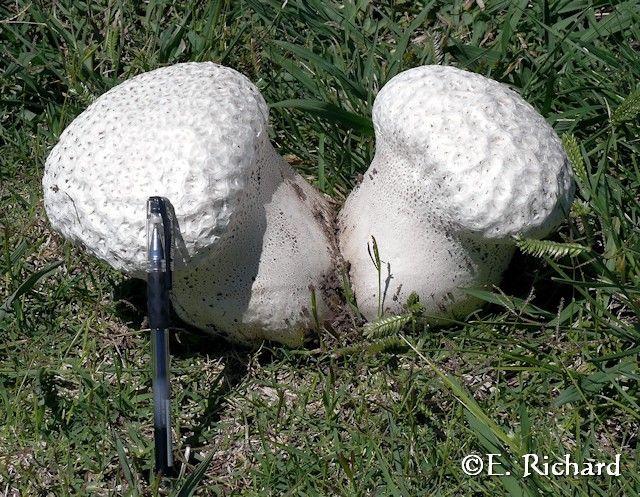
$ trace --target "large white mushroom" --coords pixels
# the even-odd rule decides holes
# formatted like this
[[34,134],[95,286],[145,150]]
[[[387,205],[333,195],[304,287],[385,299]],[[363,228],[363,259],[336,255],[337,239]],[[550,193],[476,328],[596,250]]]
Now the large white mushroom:
[[47,159],[43,181],[45,207],[52,225],[65,237],[85,246],[88,250],[117,269],[136,277],[145,277],[145,201],[152,195],[164,196],[172,202],[178,226],[178,243],[172,300],[177,313],[188,322],[205,330],[224,334],[234,341],[253,342],[265,338],[299,346],[312,322],[311,289],[315,287],[320,319],[328,310],[321,291],[332,274],[336,252],[330,212],[326,200],[289,167],[271,146],[268,135],[268,107],[256,87],[239,72],[213,63],[186,63],[159,69],[131,78],[102,95],[69,125]]
[[375,237],[382,262],[381,271],[383,311],[399,312],[408,295],[415,291],[431,317],[436,321],[443,317],[460,317],[477,307],[478,301],[467,294],[463,288],[497,283],[512,256],[515,236],[542,237],[549,233],[567,213],[573,196],[573,182],[568,161],[558,136],[533,107],[505,85],[476,74],[445,66],[422,66],[404,72],[391,79],[380,91],[374,103],[373,118],[376,137],[375,156],[361,184],[351,193],[339,215],[339,244],[343,258],[350,264],[350,276],[359,308],[368,319],[374,318],[378,311],[378,275],[366,247]]

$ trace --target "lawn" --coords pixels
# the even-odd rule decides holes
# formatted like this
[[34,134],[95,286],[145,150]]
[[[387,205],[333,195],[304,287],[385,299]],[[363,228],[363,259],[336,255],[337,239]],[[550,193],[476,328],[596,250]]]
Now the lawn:
[[[331,0],[147,1],[13,0],[0,5],[0,491],[4,495],[245,495],[632,496],[640,494],[638,459],[640,317],[640,9],[636,2],[541,1],[335,2]],[[510,85],[538,110],[562,137],[574,169],[578,191],[569,217],[549,242],[523,241],[500,286],[474,290],[488,305],[445,329],[426,326],[417,314],[390,322],[321,329],[315,345],[297,351],[269,343],[253,351],[205,336],[178,322],[171,342],[174,436],[181,473],[176,480],[161,480],[152,474],[153,453],[148,330],[145,325],[145,283],[126,278],[59,237],[49,227],[42,204],[41,177],[46,156],[64,128],[97,96],[135,74],[177,62],[210,60],[238,69],[257,84],[271,107],[272,143],[301,174],[340,204],[369,164],[375,147],[370,112],[377,91],[398,72],[422,64],[447,64],[473,71]],[[620,453],[621,476],[523,476],[523,454],[610,462]],[[505,476],[468,476],[460,466],[465,455],[496,453]]]

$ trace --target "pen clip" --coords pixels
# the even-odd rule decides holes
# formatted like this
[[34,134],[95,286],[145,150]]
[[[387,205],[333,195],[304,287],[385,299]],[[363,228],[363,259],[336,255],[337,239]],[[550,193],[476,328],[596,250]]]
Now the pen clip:
[[159,209],[164,231],[164,243],[166,267],[165,280],[166,288],[171,290],[172,286],[173,255],[172,230],[172,220],[168,213],[167,204],[169,200],[161,196],[159,199]]

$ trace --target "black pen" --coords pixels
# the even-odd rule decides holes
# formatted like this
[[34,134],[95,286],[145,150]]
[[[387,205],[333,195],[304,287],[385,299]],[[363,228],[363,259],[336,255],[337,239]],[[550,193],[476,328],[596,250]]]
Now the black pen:
[[158,197],[149,197],[147,204],[147,233],[148,249],[147,280],[148,284],[147,297],[149,325],[151,330],[152,350],[154,417],[155,471],[166,476],[173,474],[173,464],[170,411],[169,356],[169,291],[171,284],[171,235],[166,208],[165,199]]

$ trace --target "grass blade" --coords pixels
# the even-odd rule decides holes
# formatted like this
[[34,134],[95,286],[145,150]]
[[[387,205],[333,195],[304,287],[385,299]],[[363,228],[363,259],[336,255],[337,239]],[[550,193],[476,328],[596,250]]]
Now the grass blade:
[[214,453],[213,450],[196,468],[184,481],[177,491],[176,497],[191,497],[204,477],[213,457]]

